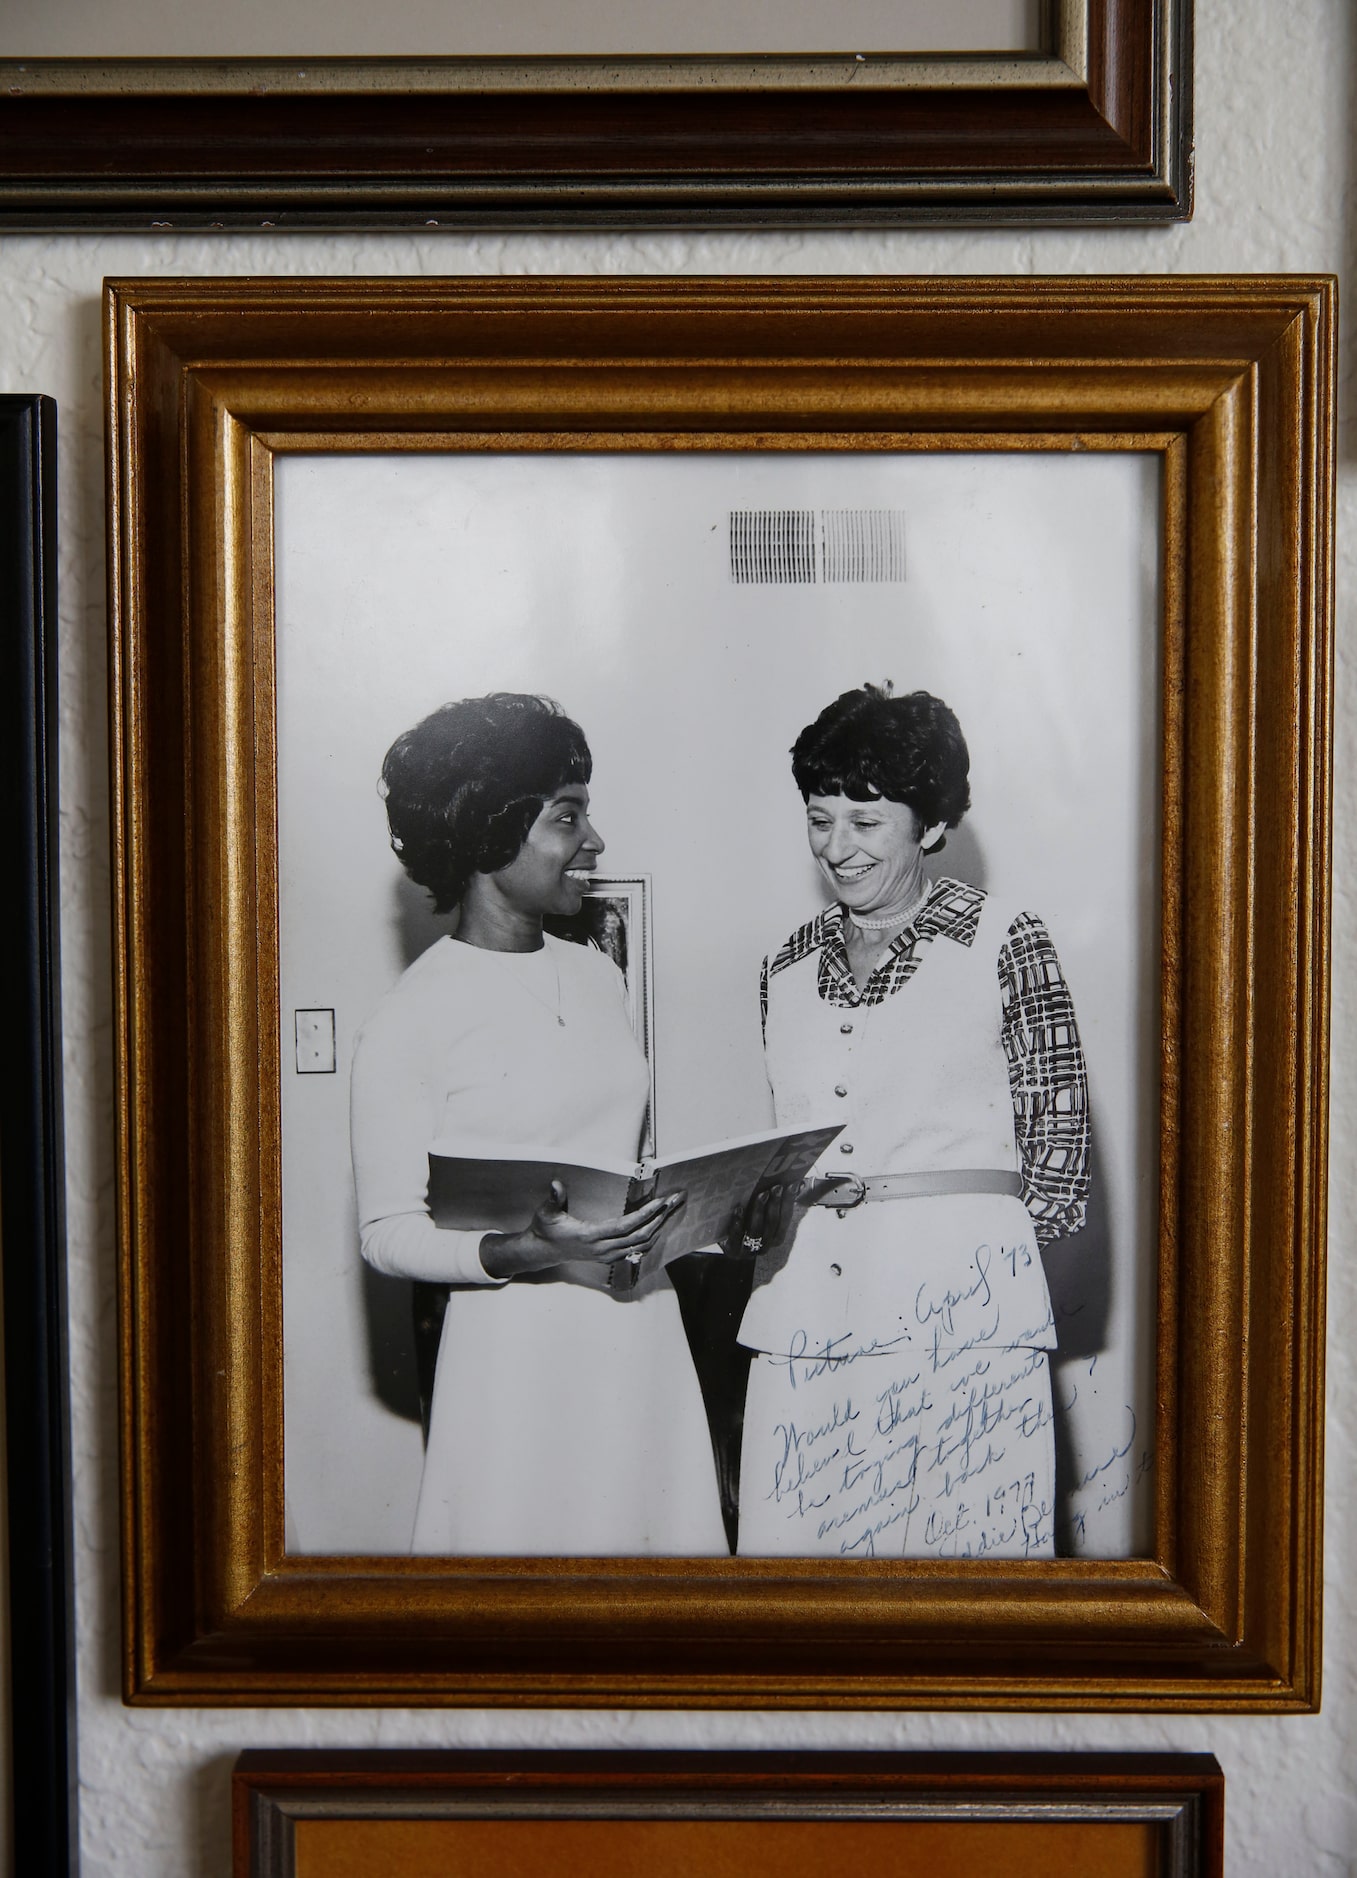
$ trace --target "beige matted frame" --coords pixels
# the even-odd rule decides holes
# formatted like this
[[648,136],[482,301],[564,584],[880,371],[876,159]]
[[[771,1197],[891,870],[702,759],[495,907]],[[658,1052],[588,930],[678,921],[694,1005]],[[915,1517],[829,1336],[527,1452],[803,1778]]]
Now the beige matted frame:
[[[107,288],[126,1696],[136,1701],[1314,1709],[1319,1689],[1335,291],[1331,280],[1265,278],[951,281],[122,281]],[[283,1536],[271,472],[279,453],[300,450],[598,450],[1153,450],[1163,460],[1163,948],[1155,1541],[1148,1559],[938,1563],[711,1560],[507,1561],[288,1557]]]

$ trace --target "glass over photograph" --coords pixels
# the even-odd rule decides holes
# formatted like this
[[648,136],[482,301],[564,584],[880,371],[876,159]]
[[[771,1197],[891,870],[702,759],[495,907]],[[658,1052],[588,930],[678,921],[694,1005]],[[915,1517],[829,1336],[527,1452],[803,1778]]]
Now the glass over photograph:
[[849,47],[863,50],[900,49],[911,53],[1034,54],[1044,43],[1042,0],[969,0],[963,9],[946,0],[809,0],[785,0],[772,11],[749,0],[698,0],[681,10],[636,4],[636,0],[505,0],[493,9],[449,8],[435,0],[395,0],[378,13],[354,0],[332,0],[321,10],[301,0],[240,0],[219,9],[186,8],[168,0],[120,0],[115,8],[96,0],[8,0],[0,15],[0,58],[260,59],[499,57],[662,55],[763,51],[794,54]]
[[1157,457],[1033,451],[896,454],[343,454],[281,457],[275,487],[279,875],[282,1067],[286,1540],[291,1554],[1003,1559],[1143,1556],[1152,1518],[1158,1088],[1161,495]]

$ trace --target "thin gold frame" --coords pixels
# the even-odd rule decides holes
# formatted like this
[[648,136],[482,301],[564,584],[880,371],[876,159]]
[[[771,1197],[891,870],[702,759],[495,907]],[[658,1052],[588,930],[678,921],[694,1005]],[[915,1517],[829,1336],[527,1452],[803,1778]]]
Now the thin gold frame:
[[[743,281],[141,281],[109,284],[108,325],[126,1695],[136,1701],[1314,1709],[1319,1689],[1335,286],[1330,280]],[[273,668],[271,463],[289,450],[1153,450],[1164,465],[1163,935],[1156,1520],[1152,1556],[1111,1562],[513,1561],[287,1557],[283,1545]]]

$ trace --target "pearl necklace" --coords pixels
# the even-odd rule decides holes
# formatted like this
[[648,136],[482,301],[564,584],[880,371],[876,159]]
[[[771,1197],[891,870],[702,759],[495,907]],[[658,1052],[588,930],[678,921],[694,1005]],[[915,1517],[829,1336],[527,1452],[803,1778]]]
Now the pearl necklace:
[[923,890],[919,897],[905,910],[885,919],[875,920],[862,917],[854,909],[846,908],[849,918],[855,926],[864,931],[883,931],[907,923],[922,907],[932,891],[932,882],[925,882]]

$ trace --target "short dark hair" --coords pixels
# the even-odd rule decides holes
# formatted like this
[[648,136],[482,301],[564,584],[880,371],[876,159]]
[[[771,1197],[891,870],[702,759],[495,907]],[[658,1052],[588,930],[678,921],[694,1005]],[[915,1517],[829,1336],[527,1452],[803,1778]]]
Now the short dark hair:
[[582,729],[551,700],[529,694],[500,692],[445,704],[395,740],[384,759],[379,788],[385,800],[392,845],[409,877],[432,894],[436,912],[446,913],[458,904],[475,872],[491,873],[513,862],[544,803],[567,784],[589,782],[593,761]]
[[968,751],[957,717],[942,700],[923,690],[895,698],[888,683],[845,691],[799,734],[791,753],[794,778],[803,797],[841,794],[860,801],[881,797],[910,806],[924,829],[939,824],[955,828],[970,805]]

